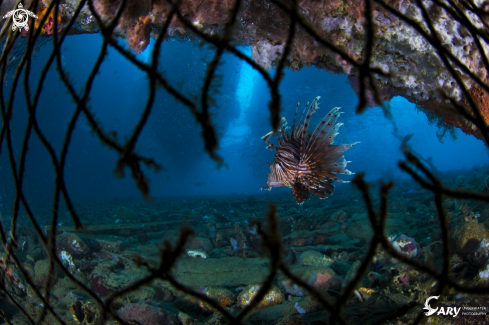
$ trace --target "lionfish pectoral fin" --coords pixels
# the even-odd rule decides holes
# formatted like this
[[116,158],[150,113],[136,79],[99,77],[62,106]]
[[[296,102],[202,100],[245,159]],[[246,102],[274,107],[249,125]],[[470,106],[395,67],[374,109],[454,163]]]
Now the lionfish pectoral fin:
[[267,142],[268,138],[274,134],[274,131],[270,131],[270,132],[260,138],[264,141]]
[[276,150],[276,146],[272,144],[269,145],[265,148],[268,150],[272,150],[270,151]]
[[[269,139],[274,133],[274,131],[270,131],[270,132],[263,136],[262,135],[262,140],[266,142],[269,145],[266,148],[269,150],[275,150],[278,148],[273,144],[271,143]],[[279,142],[280,144],[280,141]]]
[[265,140],[269,137],[275,132],[273,131],[268,132],[266,135],[265,135],[260,138],[263,140]]
[[345,151],[360,143],[361,142],[357,142],[347,145],[343,145],[348,147],[344,148],[347,149]]
[[287,121],[285,117],[282,117],[280,123],[282,124],[281,127],[282,128],[287,128]]

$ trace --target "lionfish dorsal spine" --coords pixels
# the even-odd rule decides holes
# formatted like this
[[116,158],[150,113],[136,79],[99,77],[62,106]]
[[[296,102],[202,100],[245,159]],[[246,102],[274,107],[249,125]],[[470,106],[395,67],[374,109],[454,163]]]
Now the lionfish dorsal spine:
[[280,132],[281,137],[280,138],[279,133],[276,134],[277,140],[279,145],[282,146],[284,143],[284,139],[283,130],[278,131]]
[[[322,135],[323,137],[319,142],[318,144],[321,144],[325,137],[329,132],[334,124],[334,123],[341,113],[337,113],[340,108],[336,107],[329,112],[320,122],[312,134],[308,146],[305,151],[305,153],[309,153],[316,143],[316,140]],[[336,118],[336,119],[333,120],[333,115],[338,114]]]
[[317,126],[313,133],[312,132],[311,138],[313,138],[319,134],[317,133],[326,128],[331,127],[332,123],[330,123],[331,120],[333,115],[340,109],[339,107],[335,107],[323,118]]
[[321,96],[317,96],[313,101],[309,107],[308,111],[305,117],[303,124],[301,138],[300,153],[302,154],[306,144],[308,127],[309,125],[312,114],[318,109],[318,105],[317,102]]
[[319,145],[323,147],[326,146],[333,145],[335,136],[339,134],[338,130],[344,123],[335,123],[341,114],[336,112],[331,116],[330,121],[326,124],[324,129],[320,131],[318,137],[320,136],[322,137],[315,147],[313,145],[315,141],[311,141],[311,145],[306,151],[306,155],[310,155],[314,153]]
[[282,145],[286,142],[289,141],[288,130],[289,129],[286,118],[284,117],[282,117],[281,122],[282,124],[279,131],[281,137],[278,136],[278,133],[277,135],[277,139],[280,145]]
[[291,138],[294,138],[295,126],[297,114],[298,109],[300,105],[300,104],[298,101],[295,112],[292,126],[291,131]]
[[301,134],[303,128],[303,124],[301,124],[302,119],[309,106],[309,102],[307,102],[300,118],[298,121],[297,128],[295,134],[295,138],[298,138]]
[[329,135],[330,136],[332,137],[331,140],[329,144],[334,144],[334,139],[339,133],[339,128],[345,124],[342,123],[337,123],[332,130]]

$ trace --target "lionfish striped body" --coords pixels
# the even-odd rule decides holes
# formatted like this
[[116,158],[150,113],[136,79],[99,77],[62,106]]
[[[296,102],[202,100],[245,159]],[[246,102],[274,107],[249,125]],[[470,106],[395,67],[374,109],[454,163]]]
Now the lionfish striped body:
[[343,153],[358,143],[338,145],[333,144],[334,139],[343,123],[335,123],[340,115],[339,108],[332,109],[319,123],[312,134],[308,134],[308,127],[312,114],[319,108],[317,101],[321,97],[317,96],[310,105],[306,104],[307,113],[302,124],[300,123],[304,114],[300,117],[296,129],[295,125],[297,109],[294,118],[292,128],[288,127],[285,118],[282,118],[282,126],[277,134],[278,146],[271,143],[269,139],[275,132],[272,131],[261,138],[268,144],[267,149],[276,150],[274,161],[270,165],[270,171],[266,184],[262,189],[271,190],[272,187],[279,187],[286,186],[292,189],[293,194],[298,204],[304,204],[309,198],[311,193],[322,199],[333,193],[334,188],[333,181],[348,183],[337,178],[337,174],[352,175],[350,171],[345,168],[348,162],[344,158]]

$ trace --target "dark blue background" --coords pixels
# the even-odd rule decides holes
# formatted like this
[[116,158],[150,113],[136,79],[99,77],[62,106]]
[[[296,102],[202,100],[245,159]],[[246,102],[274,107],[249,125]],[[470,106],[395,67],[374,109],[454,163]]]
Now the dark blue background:
[[[151,196],[230,194],[235,193],[255,193],[265,184],[268,168],[266,161],[273,161],[273,152],[267,151],[260,137],[270,131],[268,105],[269,95],[267,86],[258,73],[230,54],[226,54],[219,70],[219,93],[214,95],[218,106],[213,108],[212,120],[217,127],[220,141],[219,154],[224,158],[225,166],[221,168],[204,153],[200,128],[187,108],[180,104],[164,90],[159,90],[149,121],[137,144],[139,153],[153,158],[166,169],[160,173],[144,170],[151,181]],[[354,172],[366,171],[368,180],[375,180],[385,175],[404,176],[397,168],[397,163],[402,157],[399,148],[400,143],[391,133],[396,127],[400,134],[415,133],[409,144],[425,157],[432,156],[434,164],[441,170],[471,168],[488,163],[487,151],[482,142],[459,131],[456,143],[447,136],[444,145],[437,140],[435,126],[430,126],[424,113],[418,113],[412,104],[402,98],[394,98],[389,104],[393,119],[387,119],[380,108],[371,108],[361,115],[355,115],[357,98],[348,83],[346,76],[334,75],[312,67],[295,72],[287,69],[280,89],[284,108],[283,114],[291,125],[297,101],[304,103],[319,95],[321,109],[314,116],[316,122],[333,107],[340,106],[344,113],[339,121],[345,123],[335,143],[362,142],[345,155],[352,163],[347,167]],[[117,131],[118,139],[125,139],[133,130],[145,105],[148,94],[148,81],[144,74],[111,48],[96,79],[90,98],[90,108],[106,131]],[[65,175],[69,191],[74,200],[107,199],[118,197],[141,197],[127,169],[126,178],[117,178],[113,173],[118,156],[115,152],[103,146],[82,116],[78,123],[69,152]],[[214,51],[189,40],[171,40],[163,44],[159,70],[181,91],[190,97],[199,95],[208,62],[212,59]],[[76,106],[53,68],[44,84],[37,116],[41,128],[59,154],[67,127]],[[43,202],[52,200],[55,179],[51,159],[35,134],[30,141],[24,187],[29,200]],[[69,36],[63,46],[63,62],[78,91],[82,89],[102,46],[100,35]],[[23,88],[19,87],[16,95],[12,131],[17,162],[19,157],[27,120]],[[14,193],[5,143],[0,158],[1,203],[4,210]],[[33,72],[30,78],[31,90],[37,85],[41,69],[52,48],[49,44],[41,49],[33,63]],[[137,57],[141,60],[148,61],[149,49]],[[250,55],[250,48],[241,47],[242,51]],[[10,79],[6,91],[10,89]]]

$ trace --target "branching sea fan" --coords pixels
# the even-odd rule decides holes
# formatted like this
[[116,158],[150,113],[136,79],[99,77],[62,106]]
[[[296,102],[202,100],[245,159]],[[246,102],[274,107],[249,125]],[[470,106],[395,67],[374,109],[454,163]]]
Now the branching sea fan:
[[[333,193],[334,188],[333,181],[348,183],[337,178],[337,174],[349,175],[354,174],[345,168],[349,161],[345,160],[343,153],[358,143],[338,145],[333,144],[339,128],[344,123],[335,123],[340,115],[339,108],[332,109],[320,122],[312,133],[308,135],[308,128],[312,114],[318,109],[319,96],[312,101],[311,106],[307,105],[295,128],[297,108],[292,128],[288,127],[285,118],[282,118],[282,125],[277,135],[278,146],[271,143],[269,139],[275,132],[270,132],[261,138],[268,144],[267,149],[277,151],[273,163],[270,163],[270,171],[266,184],[262,189],[271,190],[272,187],[279,187],[286,186],[291,188],[297,203],[302,204],[307,201],[312,193],[322,200]],[[300,123],[307,108],[307,113],[302,124]]]

